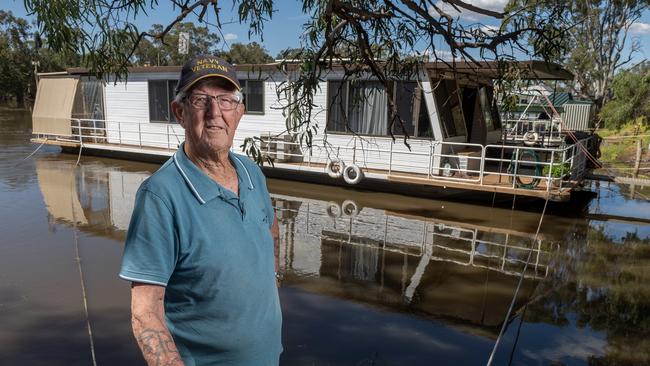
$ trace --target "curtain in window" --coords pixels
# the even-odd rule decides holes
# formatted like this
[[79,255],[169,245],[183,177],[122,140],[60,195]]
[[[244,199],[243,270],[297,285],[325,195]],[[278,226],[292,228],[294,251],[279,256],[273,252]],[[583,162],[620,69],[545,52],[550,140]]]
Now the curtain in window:
[[360,134],[367,135],[386,135],[388,131],[387,94],[380,82],[361,82],[350,85],[349,114],[349,123],[352,130]]

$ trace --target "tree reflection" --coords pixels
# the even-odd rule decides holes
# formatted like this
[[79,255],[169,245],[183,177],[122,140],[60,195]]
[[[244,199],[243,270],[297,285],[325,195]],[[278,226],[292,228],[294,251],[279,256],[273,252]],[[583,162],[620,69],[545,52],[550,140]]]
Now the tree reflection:
[[580,328],[588,327],[606,334],[608,344],[602,357],[591,356],[588,361],[591,365],[650,364],[650,238],[641,238],[634,232],[629,232],[623,237],[618,239],[608,235],[605,225],[590,228],[583,241],[579,235],[565,242],[563,254],[557,256],[556,273],[540,287],[540,291],[548,294],[539,301],[530,305],[526,313],[526,322],[540,322],[566,327],[574,318],[576,326]]

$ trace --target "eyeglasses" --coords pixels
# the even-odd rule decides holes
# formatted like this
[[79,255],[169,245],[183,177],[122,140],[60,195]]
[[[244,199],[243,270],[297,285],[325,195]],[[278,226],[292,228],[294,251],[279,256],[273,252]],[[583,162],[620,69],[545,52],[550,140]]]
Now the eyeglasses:
[[224,94],[215,96],[204,94],[197,93],[193,94],[190,94],[187,98],[192,106],[197,109],[203,110],[208,108],[211,104],[212,99],[216,100],[219,107],[223,111],[227,111],[235,109],[241,101],[241,96],[236,94]]

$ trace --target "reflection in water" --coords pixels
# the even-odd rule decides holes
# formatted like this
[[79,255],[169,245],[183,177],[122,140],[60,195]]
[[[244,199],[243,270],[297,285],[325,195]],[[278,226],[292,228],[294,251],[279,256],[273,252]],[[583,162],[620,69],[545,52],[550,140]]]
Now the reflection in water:
[[346,200],[341,204],[303,198],[299,202],[293,197],[272,194],[283,233],[281,259],[288,284],[310,291],[401,312],[410,312],[426,318],[447,318],[455,323],[465,323],[483,327],[480,331],[496,334],[512,298],[512,290],[516,285],[530,251],[532,260],[525,273],[525,280],[516,302],[516,310],[525,304],[538,282],[548,274],[549,253],[541,240],[533,241],[534,233],[527,237],[505,232],[488,232],[463,223],[449,224],[421,217],[360,206],[352,200]]
[[[549,262],[558,243],[537,239],[520,224],[516,231],[498,220],[491,226],[490,216],[484,217],[476,224],[456,220],[462,213],[448,210],[437,219],[420,216],[403,209],[399,205],[377,208],[361,205],[373,201],[363,197],[360,202],[330,196],[328,201],[312,198],[291,196],[274,190],[280,184],[287,191],[313,190],[313,186],[297,183],[271,181],[272,198],[281,227],[281,261],[285,279],[284,286],[310,294],[332,298],[427,321],[429,327],[438,328],[450,326],[468,334],[492,341],[496,338],[520,275],[529,256],[531,260],[524,274],[524,282],[515,302],[515,310],[519,310],[529,302],[537,286],[549,273]],[[36,161],[36,171],[40,188],[49,213],[57,223],[74,224],[81,230],[93,234],[123,240],[127,228],[136,190],[149,173],[109,169],[102,164],[85,164],[75,168],[74,161],[45,159]],[[289,342],[284,358],[292,360],[292,348]],[[418,349],[421,358],[431,351]],[[530,215],[528,227],[533,227],[534,215]],[[290,308],[285,314],[285,320],[291,319]],[[473,207],[456,204],[455,209]],[[489,344],[483,341],[486,355]]]
[[[269,185],[281,228],[281,264],[285,277],[281,291],[284,319],[284,365],[373,365],[485,364],[527,259],[531,257],[495,364],[617,364],[647,364],[650,334],[650,241],[640,225],[621,233],[620,224],[546,215],[540,236],[534,237],[540,214],[486,207],[270,180]],[[116,274],[136,189],[157,166],[83,157],[80,167],[74,167],[76,158],[44,149],[35,160],[13,169],[14,164],[0,163],[2,186],[0,208],[6,220],[8,244],[0,247],[0,263],[3,269],[0,285],[0,339],[12,352],[0,355],[0,364],[16,364],[26,354],[32,339],[44,353],[33,353],[25,364],[52,364],[51,360],[61,360],[61,364],[82,364],[88,359],[84,325],[80,313],[79,279],[70,244],[73,230],[78,230],[89,301],[89,310],[100,364],[138,364],[142,362],[128,331],[128,285],[118,280]],[[75,347],[71,358],[55,352],[52,345],[64,334],[73,334]],[[30,152],[29,145],[3,141],[13,151],[10,157],[16,163]],[[42,321],[51,331],[38,337],[23,337],[18,334],[35,333]]]

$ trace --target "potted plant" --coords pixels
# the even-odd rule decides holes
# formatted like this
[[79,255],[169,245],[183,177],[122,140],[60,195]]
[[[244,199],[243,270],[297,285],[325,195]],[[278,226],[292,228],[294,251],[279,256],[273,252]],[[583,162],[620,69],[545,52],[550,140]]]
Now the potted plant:
[[560,163],[548,165],[545,165],[543,169],[542,176],[548,177],[550,172],[551,183],[555,186],[560,186],[560,179],[566,179],[570,175],[571,171],[570,167],[570,163],[564,162],[565,163]]

